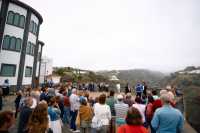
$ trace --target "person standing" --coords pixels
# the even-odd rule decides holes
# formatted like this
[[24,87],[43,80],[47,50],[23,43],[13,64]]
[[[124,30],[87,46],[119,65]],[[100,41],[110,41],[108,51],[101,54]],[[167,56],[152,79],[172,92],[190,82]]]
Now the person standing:
[[126,119],[126,124],[119,127],[117,133],[148,133],[147,129],[144,127],[143,126],[143,122],[142,117],[138,109],[133,107],[130,107],[127,114]]
[[69,98],[70,102],[70,108],[71,106],[70,110],[71,109],[70,113],[71,115],[71,119],[70,128],[74,131],[76,131],[77,127],[76,129],[76,124],[75,123],[76,119],[80,104],[79,102],[79,98],[77,94],[77,90],[76,89],[72,89],[72,93]]
[[111,123],[110,126],[111,124],[110,131],[111,133],[115,132],[115,119],[116,113],[114,105],[118,102],[117,101],[114,96],[115,94],[115,93],[112,89],[110,92],[109,98],[107,98],[106,103],[110,108],[111,113],[112,117],[111,119]]
[[15,118],[14,120],[14,115],[12,111],[2,111],[4,112],[0,112],[0,133],[9,133],[9,131],[8,131],[10,127],[14,124]]
[[94,116],[92,120],[92,129],[93,127],[92,133],[107,133],[109,129],[109,123],[111,119],[111,114],[110,107],[106,104],[105,103],[106,99],[106,95],[105,94],[101,94],[99,97],[99,103],[96,103],[94,106]]
[[48,110],[48,114],[50,117],[50,127],[53,131],[53,133],[62,133],[61,125],[61,121],[60,116],[61,112],[59,108],[57,101],[56,103],[56,98],[54,97],[50,99],[49,104]]
[[118,101],[116,105],[115,103],[116,117],[116,125],[119,126],[126,123],[125,120],[126,115],[129,107],[127,103],[126,105],[123,101],[123,97],[121,94],[117,96]]
[[92,109],[88,103],[87,104],[87,99],[85,97],[81,97],[83,98],[80,98],[80,103],[81,103],[78,115],[77,117],[81,118],[80,119],[80,132],[83,133],[91,133],[91,125],[93,113]]
[[141,84],[138,82],[135,87],[136,95],[137,96],[141,97],[143,92],[143,88],[144,89],[142,84]]
[[17,92],[17,96],[15,100],[15,107],[16,111],[15,114],[15,118],[17,118],[17,115],[20,109],[19,106],[20,106],[20,102],[22,98],[22,91],[21,90]]
[[2,86],[3,92],[3,96],[5,96],[9,95],[10,88],[9,84],[9,80],[7,79],[6,79],[3,84],[3,88]]
[[143,103],[142,105],[142,101],[140,97],[139,96],[135,98],[135,104],[131,105],[134,107],[138,109],[141,114],[143,122],[144,125],[145,123],[145,109],[146,107]]
[[24,104],[25,104],[20,113],[19,119],[18,132],[19,133],[26,133],[27,131],[27,124],[30,116],[32,112],[31,105],[32,107],[33,101],[32,97],[27,97],[26,99],[25,97]]
[[127,85],[125,87],[125,94],[130,93],[131,93],[131,89],[129,83],[127,83]]
[[48,112],[48,110],[47,112],[48,107],[47,103],[43,101],[44,102],[40,102],[33,111],[33,112],[30,117],[29,119],[27,129],[28,127],[28,133],[50,133],[47,131],[51,131],[47,129],[49,129],[49,127]]
[[155,131],[156,129],[156,133],[181,133],[183,129],[184,121],[183,115],[181,113],[178,109],[173,108],[170,104],[170,97],[169,93],[164,93],[160,98],[163,104],[163,107],[157,109],[155,113],[154,114],[153,118],[151,122],[152,128],[154,128]]
[[106,101],[106,104],[110,107],[111,111],[111,115],[113,116],[117,115],[116,114],[114,106],[117,102],[117,101],[114,96],[115,94],[116,93],[112,90],[111,89],[109,96]]

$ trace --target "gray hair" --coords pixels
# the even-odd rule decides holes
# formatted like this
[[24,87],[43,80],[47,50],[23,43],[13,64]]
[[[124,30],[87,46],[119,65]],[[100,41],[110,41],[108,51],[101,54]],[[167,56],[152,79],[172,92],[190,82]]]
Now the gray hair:
[[162,94],[160,98],[164,104],[169,104],[171,100],[170,94],[169,93],[166,93]]
[[164,94],[168,93],[167,90],[163,89],[160,91],[160,96]]

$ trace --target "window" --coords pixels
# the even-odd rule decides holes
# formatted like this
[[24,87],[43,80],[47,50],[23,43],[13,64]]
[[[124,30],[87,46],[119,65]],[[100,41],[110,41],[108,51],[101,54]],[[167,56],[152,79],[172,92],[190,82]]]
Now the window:
[[17,38],[16,45],[16,51],[20,51],[21,49],[22,40],[19,38]]
[[25,77],[31,77],[32,75],[32,67],[26,67],[25,72]]
[[37,24],[35,22],[34,26],[34,30],[33,30],[36,35],[37,31]]
[[26,48],[26,53],[29,54],[30,54],[31,47],[30,49],[31,46],[31,43],[29,41]]
[[18,38],[17,38],[13,36],[12,37],[8,35],[5,35],[4,37],[2,49],[7,50],[9,50],[19,52],[21,51],[22,39]]
[[25,24],[25,18],[22,14],[20,17],[19,27],[20,26],[22,28],[24,28]]
[[16,41],[15,37],[11,37],[10,41],[10,45],[9,49],[14,50],[15,50],[15,45]]
[[16,72],[16,65],[8,64],[2,64],[1,66],[1,70],[0,75],[3,76],[14,77]]
[[6,36],[4,36],[3,44],[2,48],[5,49],[9,49],[9,42],[10,44],[9,40],[10,42],[10,38],[7,34]]
[[28,42],[26,50],[26,53],[30,55],[34,55],[35,45],[33,43],[29,42]]
[[34,53],[35,47],[33,43],[31,46],[31,54],[34,55]]
[[14,18],[14,12],[13,11],[9,11],[8,13],[7,22],[9,24],[13,24]]
[[9,11],[8,13],[7,20],[7,24],[13,25],[18,27],[23,28],[25,27],[25,16],[21,15],[18,13],[14,13],[13,11]]
[[38,28],[37,24],[33,21],[32,20],[29,27],[29,31],[34,34],[36,35],[37,33],[37,28]]
[[17,12],[14,17],[14,23],[12,23],[16,26],[20,26],[19,25],[20,16]]

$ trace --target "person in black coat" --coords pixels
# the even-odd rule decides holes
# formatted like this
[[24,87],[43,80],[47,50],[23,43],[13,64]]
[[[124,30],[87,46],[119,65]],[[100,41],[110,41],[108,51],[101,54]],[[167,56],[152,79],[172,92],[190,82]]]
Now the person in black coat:
[[18,133],[26,133],[27,131],[27,124],[30,116],[32,112],[32,109],[29,107],[31,107],[33,103],[33,99],[31,97],[27,97],[24,102],[25,104],[24,108],[23,106],[21,112],[20,111],[19,121],[18,129]]
[[15,106],[16,110],[15,114],[15,118],[17,118],[17,113],[18,115],[19,109],[20,101],[22,97],[22,93],[23,92],[19,91],[17,92],[17,96],[15,100]]

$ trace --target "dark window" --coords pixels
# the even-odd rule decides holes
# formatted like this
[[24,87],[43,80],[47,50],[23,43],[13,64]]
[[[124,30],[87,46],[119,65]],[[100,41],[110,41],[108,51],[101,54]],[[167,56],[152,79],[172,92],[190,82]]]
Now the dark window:
[[10,39],[10,36],[6,35],[7,36],[4,36],[3,44],[2,48],[5,49],[9,49],[9,45],[10,41],[9,43]]
[[31,77],[32,75],[32,67],[26,67],[25,72],[25,77]]
[[34,32],[36,35],[37,31],[37,24],[35,22],[34,27]]
[[38,26],[34,21],[31,21],[29,28],[29,31],[34,34],[36,35],[37,34],[37,30]]
[[14,18],[14,12],[13,11],[9,11],[8,13],[7,22],[9,24],[13,24]]
[[28,42],[26,50],[26,53],[30,55],[34,55],[35,45],[33,43],[29,42]]
[[7,50],[9,50],[19,52],[21,51],[22,39],[14,37],[15,36],[10,37],[9,35],[5,35],[4,37],[2,49]]
[[1,76],[3,76],[14,77],[15,75],[16,69],[16,65],[8,64],[2,64],[1,67],[1,74],[0,72]]
[[31,43],[29,42],[27,43],[26,52],[28,54],[30,54],[31,48]]
[[16,45],[15,47],[16,43],[16,38],[15,37],[11,37],[10,41],[10,45],[9,49],[14,50],[15,50],[15,49]]
[[19,24],[20,16],[17,12],[14,17],[14,24],[15,26],[19,26]]
[[31,46],[31,54],[34,55],[35,45],[33,43]]
[[22,40],[19,38],[17,38],[16,45],[16,50],[18,51],[22,50],[21,49]]
[[24,28],[25,24],[25,18],[22,14],[20,17],[19,27],[20,26],[22,28]]
[[25,27],[25,16],[21,15],[18,13],[14,13],[13,11],[9,11],[8,13],[7,20],[7,24],[13,25],[18,27],[23,28]]

